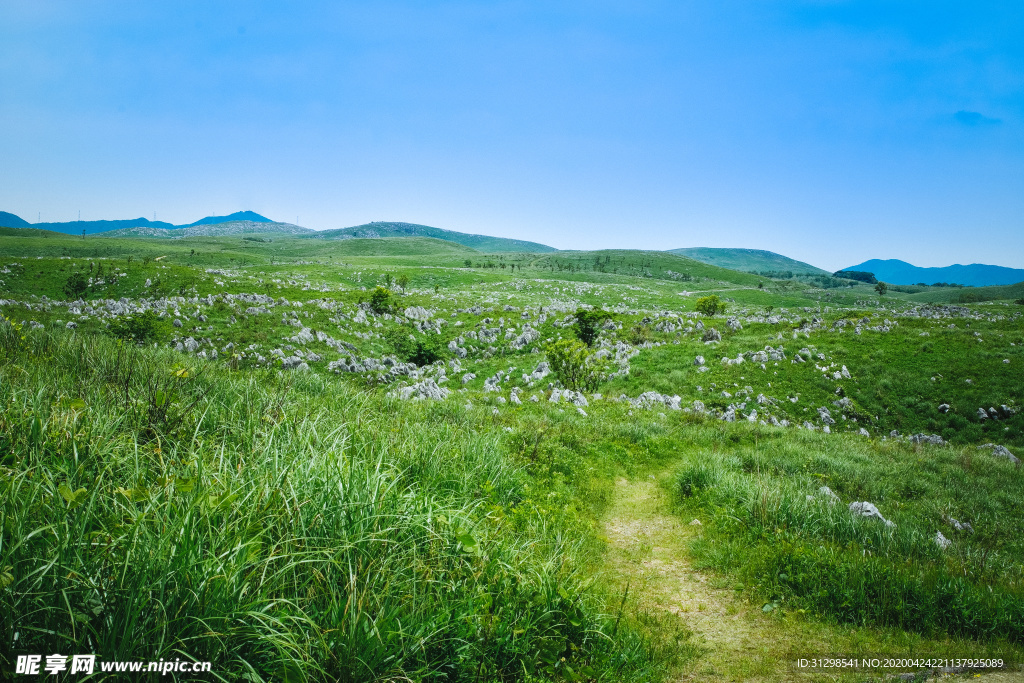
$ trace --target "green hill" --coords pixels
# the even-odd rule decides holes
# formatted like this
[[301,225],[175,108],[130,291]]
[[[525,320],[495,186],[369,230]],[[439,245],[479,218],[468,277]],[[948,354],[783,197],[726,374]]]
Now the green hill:
[[343,240],[338,244],[333,244],[332,254],[338,256],[422,256],[478,254],[477,250],[449,241],[427,237],[388,237],[384,238],[356,238]]
[[0,227],[0,236],[13,237],[20,237],[24,238],[31,237],[69,237],[65,234],[52,231],[32,228],[18,227]]
[[513,239],[463,233],[422,225],[399,222],[373,222],[368,224],[333,230],[320,231],[309,237],[315,239],[337,239],[401,237],[430,237],[460,244],[485,253],[527,252],[532,253],[544,253],[557,251],[553,248],[539,243]]
[[804,274],[821,275],[830,275],[831,273],[806,263],[770,251],[751,249],[729,248],[681,248],[669,250],[669,252],[709,264],[745,272],[790,272],[794,275]]
[[1024,298],[1024,281],[1016,284],[1009,285],[982,287],[952,287],[928,288],[924,291],[906,296],[908,300],[929,303],[974,303],[987,301]]
[[697,279],[708,279],[737,284],[755,286],[762,280],[755,275],[708,264],[688,257],[660,251],[624,250],[600,250],[596,251],[561,251],[541,256],[533,260],[530,265],[536,268],[549,268],[562,271],[585,271],[673,280],[685,282]]

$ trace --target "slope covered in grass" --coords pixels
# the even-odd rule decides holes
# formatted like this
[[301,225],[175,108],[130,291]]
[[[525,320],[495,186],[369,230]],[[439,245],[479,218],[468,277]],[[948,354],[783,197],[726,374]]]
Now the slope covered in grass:
[[668,252],[706,263],[734,270],[758,273],[762,272],[825,275],[830,275],[830,272],[774,252],[764,250],[733,248],[681,248],[668,250]]
[[536,257],[530,262],[532,267],[557,272],[603,273],[635,277],[673,280],[683,283],[687,282],[709,280],[723,283],[753,286],[766,282],[764,278],[708,264],[689,258],[665,252],[634,250],[601,250],[597,251],[561,251]]
[[[320,240],[283,236],[188,237],[181,240],[0,237],[0,350],[0,585],[0,635],[52,653],[69,643],[99,644],[106,656],[209,656],[229,680],[279,680],[300,671],[311,680],[578,680],[674,680],[714,675],[761,681],[790,680],[769,664],[796,657],[802,633],[836,633],[835,646],[870,654],[1020,653],[1022,481],[1013,457],[1024,451],[1024,308],[1006,301],[950,306],[907,301],[922,294],[767,279],[660,252],[631,251],[485,254],[430,237]],[[731,593],[708,610],[728,622],[681,613],[683,581]],[[627,516],[617,496],[625,478],[658,513]],[[743,643],[721,644],[738,614],[754,610]],[[897,526],[855,516],[848,505],[870,501]],[[727,308],[712,316],[696,311],[697,299],[714,292]],[[723,665],[725,651],[756,654],[756,667]],[[574,357],[594,383],[572,389]],[[596,315],[597,327],[581,349],[581,324]],[[687,537],[659,543],[681,525]],[[664,500],[651,492],[668,480]]]
[[186,657],[215,662],[221,679],[377,680],[396,671],[414,680],[516,680],[531,672],[547,678],[601,670],[625,679],[647,677],[651,661],[641,640],[604,613],[587,577],[580,547],[587,539],[562,515],[543,512],[529,492],[530,477],[512,458],[497,429],[482,429],[462,411],[445,405],[411,405],[360,392],[330,377],[240,373],[181,360],[177,353],[122,346],[108,340],[29,332],[4,323],[1,327],[0,462],[3,466],[0,639],[40,653],[87,646],[103,661]]
[[538,243],[514,239],[464,233],[411,223],[380,221],[362,225],[339,229],[320,231],[310,237],[314,239],[349,239],[354,237],[367,238],[400,237],[428,237],[457,243],[482,252],[490,253],[513,252],[527,252],[540,253],[554,251],[554,248]]

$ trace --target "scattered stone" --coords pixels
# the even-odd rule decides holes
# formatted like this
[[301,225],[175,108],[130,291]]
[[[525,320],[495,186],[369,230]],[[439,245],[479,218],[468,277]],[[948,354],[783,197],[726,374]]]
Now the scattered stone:
[[439,386],[432,378],[427,378],[416,384],[398,389],[394,394],[399,398],[403,399],[422,400],[426,399],[437,400],[442,400],[450,394],[450,390]]
[[946,550],[953,543],[943,535],[941,531],[937,531],[935,536],[934,541],[940,550]]
[[909,437],[909,442],[916,444],[928,444],[940,446],[946,443],[941,436],[936,434],[930,435],[919,433],[920,434],[915,434]]
[[979,446],[980,449],[991,449],[993,455],[1000,458],[1006,458],[1012,463],[1019,466],[1021,461],[1010,451],[1005,446],[990,443]]
[[943,403],[938,406],[938,411],[941,413],[945,414],[949,412],[951,408],[951,406],[947,403]]
[[702,337],[702,341],[706,344],[717,342],[721,342],[722,338],[720,333],[714,328],[708,328],[704,333]]
[[829,486],[821,486],[818,491],[819,495],[824,498],[829,505],[841,503],[842,502],[839,496],[832,491]]
[[864,501],[852,502],[849,506],[849,511],[859,516],[877,520],[882,522],[887,526],[892,527],[896,525],[889,520],[885,519],[874,504]]

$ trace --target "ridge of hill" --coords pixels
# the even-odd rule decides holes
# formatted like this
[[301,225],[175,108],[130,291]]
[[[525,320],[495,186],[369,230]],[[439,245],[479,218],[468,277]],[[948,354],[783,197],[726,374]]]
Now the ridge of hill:
[[931,284],[939,282],[952,283],[977,287],[1015,284],[1024,281],[1024,269],[1020,269],[984,264],[954,265],[943,267],[918,267],[899,259],[871,259],[860,264],[843,269],[873,273],[877,279],[891,284],[904,285],[912,285],[920,283]]
[[179,230],[204,225],[221,224],[229,222],[244,221],[256,223],[274,223],[272,220],[250,211],[235,212],[227,216],[208,216],[189,224],[177,225],[161,221],[151,221],[143,217],[131,219],[57,222],[41,222],[33,224],[12,213],[0,211],[0,226],[19,228],[34,228],[72,235],[105,233],[135,228],[143,228],[165,230]]
[[14,214],[8,212],[0,211],[0,226],[14,228],[31,227],[31,224]]
[[483,235],[464,233],[423,225],[400,222],[387,222],[381,221],[339,229],[319,231],[308,237],[312,239],[336,239],[402,237],[430,237],[457,243],[485,253],[509,252],[548,253],[558,251],[553,247],[529,241]]
[[193,226],[169,229],[140,226],[109,231],[96,235],[102,237],[145,237],[163,239],[178,239],[192,237],[213,237],[243,234],[264,234],[305,235],[315,232],[311,229],[287,223],[239,220],[213,224],[200,223]]
[[794,274],[831,275],[828,271],[774,252],[763,250],[739,248],[716,248],[697,247],[672,249],[668,252],[720,267],[746,272],[790,272]]

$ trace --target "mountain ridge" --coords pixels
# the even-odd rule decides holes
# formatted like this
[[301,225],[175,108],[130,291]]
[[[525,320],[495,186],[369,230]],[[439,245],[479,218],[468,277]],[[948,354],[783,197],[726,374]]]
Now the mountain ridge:
[[0,211],[0,227],[31,228],[75,235],[84,233],[88,235],[135,228],[148,228],[166,230],[177,230],[204,225],[219,224],[236,221],[271,223],[275,222],[252,211],[240,211],[224,216],[207,216],[189,224],[176,225],[161,221],[151,221],[143,217],[132,219],[30,223],[12,213]]
[[904,285],[912,285],[920,283],[931,284],[941,282],[979,287],[1009,285],[1024,281],[1024,269],[984,264],[958,264],[942,267],[919,267],[898,259],[871,259],[862,263],[842,269],[873,273],[877,279],[891,284]]

